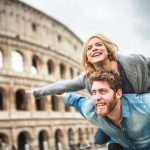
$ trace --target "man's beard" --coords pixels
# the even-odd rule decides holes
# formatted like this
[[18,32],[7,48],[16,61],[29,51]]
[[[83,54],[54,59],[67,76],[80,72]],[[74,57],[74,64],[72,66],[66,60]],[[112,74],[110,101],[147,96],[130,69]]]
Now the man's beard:
[[100,108],[96,108],[96,114],[103,117],[107,115],[112,112],[116,105],[116,100],[115,93],[114,95],[111,99],[107,100],[104,101],[107,101],[103,107],[104,108],[98,109]]

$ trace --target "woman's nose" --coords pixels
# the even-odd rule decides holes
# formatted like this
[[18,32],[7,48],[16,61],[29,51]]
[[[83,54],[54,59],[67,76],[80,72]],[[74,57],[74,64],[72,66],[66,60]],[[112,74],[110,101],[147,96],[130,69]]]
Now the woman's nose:
[[97,50],[97,46],[93,46],[92,49],[93,51]]

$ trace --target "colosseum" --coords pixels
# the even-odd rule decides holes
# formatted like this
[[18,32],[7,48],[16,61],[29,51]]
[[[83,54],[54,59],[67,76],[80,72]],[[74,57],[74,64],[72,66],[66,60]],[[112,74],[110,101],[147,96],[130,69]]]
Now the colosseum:
[[[68,28],[63,24],[53,18],[38,10],[18,0],[0,0],[0,150],[68,150],[73,148],[77,150],[77,146],[89,142],[93,143],[93,136],[95,131],[95,127],[82,118],[78,112],[74,108],[65,106],[62,97],[57,95],[53,95],[45,96],[38,100],[35,100],[32,95],[28,95],[24,94],[24,90],[29,88],[40,87],[60,80],[71,79],[81,73],[80,65],[82,41]],[[85,94],[85,92],[81,90],[80,94]]]

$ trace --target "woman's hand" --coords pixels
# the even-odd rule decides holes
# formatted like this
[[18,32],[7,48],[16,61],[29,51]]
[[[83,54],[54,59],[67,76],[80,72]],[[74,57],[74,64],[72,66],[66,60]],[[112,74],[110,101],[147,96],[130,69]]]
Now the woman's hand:
[[33,94],[33,89],[26,89],[25,92],[25,94]]
[[64,98],[67,93],[64,93],[60,95],[63,97]]

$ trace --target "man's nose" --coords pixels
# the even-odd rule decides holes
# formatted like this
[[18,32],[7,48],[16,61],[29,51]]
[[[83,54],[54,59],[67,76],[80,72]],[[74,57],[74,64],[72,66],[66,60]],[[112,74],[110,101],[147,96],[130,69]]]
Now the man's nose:
[[94,102],[96,100],[100,100],[101,99],[101,95],[100,94],[96,94],[94,97]]

